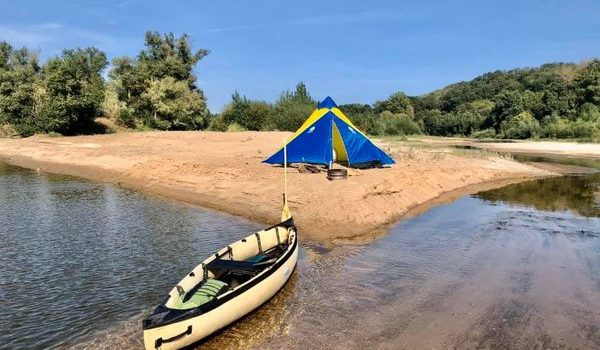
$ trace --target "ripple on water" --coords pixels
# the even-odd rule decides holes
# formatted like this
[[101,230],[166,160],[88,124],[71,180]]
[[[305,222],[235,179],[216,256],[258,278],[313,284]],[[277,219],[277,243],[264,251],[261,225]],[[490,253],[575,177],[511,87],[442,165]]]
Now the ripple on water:
[[[572,179],[542,180],[466,197],[395,225],[389,235],[369,244],[326,249],[308,244],[300,253],[298,268],[285,288],[259,310],[201,343],[202,348],[300,348],[364,348],[376,344],[381,348],[497,348],[527,346],[597,348],[600,301],[600,222],[595,197],[600,181],[597,175]],[[254,224],[232,217],[164,201],[112,186],[6,168],[0,178],[0,192],[12,205],[0,207],[0,227],[10,227],[12,231],[1,231],[4,245],[0,246],[0,303],[5,311],[0,322],[1,342],[15,348],[73,347],[79,349],[134,349],[142,347],[141,320],[175,283],[204,257],[223,245],[259,228]],[[41,310],[36,316],[53,322],[32,323],[27,311]]]

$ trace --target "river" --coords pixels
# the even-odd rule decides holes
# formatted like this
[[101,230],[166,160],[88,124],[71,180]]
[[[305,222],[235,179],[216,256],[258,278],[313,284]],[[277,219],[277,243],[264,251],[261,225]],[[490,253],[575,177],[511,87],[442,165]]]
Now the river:
[[[600,348],[600,173],[530,181],[461,198],[394,225],[388,234],[369,244],[344,246],[330,250],[304,243],[296,271],[282,292],[256,312],[202,343],[203,348],[381,348],[385,349],[446,348]],[[0,307],[0,345],[12,349],[78,348],[85,349],[141,348],[141,319],[155,306],[178,280],[209,253],[260,227],[243,219],[149,196],[116,186],[0,165]]]

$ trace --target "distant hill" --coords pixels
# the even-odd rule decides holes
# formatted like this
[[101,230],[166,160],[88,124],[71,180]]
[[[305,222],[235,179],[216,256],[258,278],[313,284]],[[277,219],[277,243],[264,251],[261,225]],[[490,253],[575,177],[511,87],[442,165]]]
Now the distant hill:
[[598,138],[600,134],[600,61],[594,60],[580,64],[566,63],[556,63],[546,64],[539,67],[490,72],[469,81],[452,84],[444,88],[422,96],[410,97],[415,119],[422,121],[423,131],[432,135],[470,135],[488,137],[523,138],[536,137],[570,138]]

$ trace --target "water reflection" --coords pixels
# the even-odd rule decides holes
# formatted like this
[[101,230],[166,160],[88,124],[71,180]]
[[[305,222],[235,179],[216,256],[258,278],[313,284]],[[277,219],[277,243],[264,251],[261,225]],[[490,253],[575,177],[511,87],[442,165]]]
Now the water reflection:
[[[565,210],[550,211],[537,209],[526,202],[491,202],[483,198],[487,193],[462,198],[452,203],[436,207],[424,214],[397,224],[388,235],[371,244],[352,249],[350,254],[340,254],[338,249],[324,255],[320,263],[303,267],[293,311],[289,319],[289,333],[273,338],[260,347],[269,349],[292,348],[360,349],[374,346],[385,349],[454,348],[594,348],[600,344],[597,326],[600,320],[600,264],[600,220],[597,216],[585,217]],[[564,183],[564,191],[573,190],[588,183],[586,179],[573,179]],[[543,188],[551,188],[555,178],[535,182]],[[535,186],[521,188],[523,192],[535,190]],[[589,213],[591,209],[577,206],[582,212]],[[546,193],[533,191],[531,197]]]
[[[141,195],[136,192],[105,184],[94,183],[70,177],[40,174],[31,171],[0,165],[0,271],[0,347],[15,349],[41,349],[61,347],[77,344],[95,334],[142,315],[161,301],[172,286],[204,257],[219,249],[224,244],[259,229],[259,225],[234,217]],[[138,323],[135,332],[139,340],[141,328]]]
[[600,173],[586,176],[567,176],[551,178],[520,183],[507,186],[502,188],[480,193],[475,196],[486,201],[530,206],[537,209],[542,210],[560,211],[569,210],[583,216],[592,217],[600,217]]

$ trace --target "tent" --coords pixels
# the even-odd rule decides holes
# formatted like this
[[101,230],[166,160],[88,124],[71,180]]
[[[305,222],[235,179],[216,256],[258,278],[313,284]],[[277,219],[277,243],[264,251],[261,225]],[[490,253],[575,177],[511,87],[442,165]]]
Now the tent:
[[[304,163],[328,165],[336,161],[351,167],[357,167],[390,165],[395,163],[391,157],[377,147],[373,143],[366,135],[359,131],[337,106],[331,97],[328,97],[319,104],[317,108],[287,142],[287,163]],[[283,164],[284,160],[283,148],[262,162],[273,164]]]

